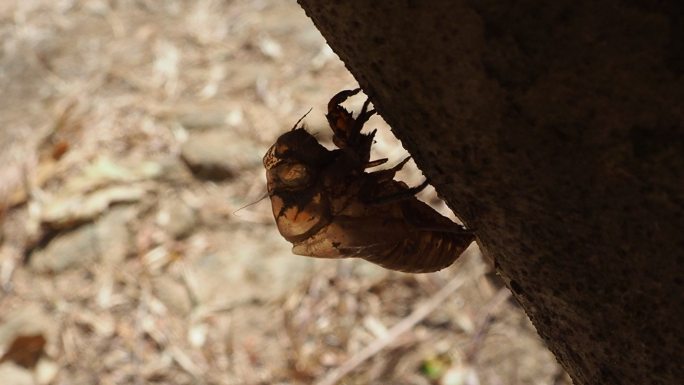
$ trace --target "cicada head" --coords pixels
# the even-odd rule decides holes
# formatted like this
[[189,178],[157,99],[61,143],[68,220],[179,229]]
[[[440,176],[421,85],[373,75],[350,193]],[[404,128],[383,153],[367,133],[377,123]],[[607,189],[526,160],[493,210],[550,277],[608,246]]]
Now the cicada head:
[[274,145],[270,147],[263,159],[263,163],[266,170],[268,192],[271,202],[274,216],[280,233],[288,240],[292,242],[300,241],[310,236],[328,223],[329,217],[329,209],[318,179],[321,175],[321,171],[329,161],[330,153],[327,149],[319,144],[315,137],[307,132],[302,128],[297,128],[280,136]]
[[275,144],[271,146],[263,158],[263,162],[267,176],[267,183],[269,194],[281,191],[296,191],[305,189],[311,186],[330,152],[319,144],[315,137],[302,128],[297,128],[282,135],[278,138]]

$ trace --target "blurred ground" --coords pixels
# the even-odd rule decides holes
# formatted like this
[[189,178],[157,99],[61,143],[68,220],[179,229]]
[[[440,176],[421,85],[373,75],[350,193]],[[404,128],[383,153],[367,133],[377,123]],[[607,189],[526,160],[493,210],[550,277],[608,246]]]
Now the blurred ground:
[[[560,384],[567,380],[520,309],[507,300],[507,292],[491,285],[475,246],[451,268],[436,274],[414,276],[385,271],[362,261],[319,261],[290,254],[290,245],[279,237],[266,200],[237,211],[265,194],[261,156],[277,137],[313,106],[305,122],[323,140],[330,140],[323,114],[328,99],[339,90],[357,85],[294,1],[5,0],[0,3],[0,209],[0,384],[288,384],[329,383],[338,368],[360,364],[340,379],[344,384]],[[376,152],[397,162],[406,154],[384,123],[376,117],[369,124],[380,129]],[[423,178],[415,168],[402,175],[412,185]],[[421,197],[448,213],[430,190]],[[392,327],[409,325],[412,319],[418,323],[397,337]],[[364,347],[387,345],[379,351],[364,357]],[[411,318],[414,310],[427,310],[428,316]],[[349,105],[357,110],[364,99],[356,98]]]

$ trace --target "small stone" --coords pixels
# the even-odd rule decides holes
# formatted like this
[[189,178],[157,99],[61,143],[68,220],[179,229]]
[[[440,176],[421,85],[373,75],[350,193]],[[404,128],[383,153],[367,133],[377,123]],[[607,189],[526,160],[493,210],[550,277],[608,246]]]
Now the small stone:
[[186,287],[172,278],[167,276],[162,275],[154,278],[152,281],[153,291],[156,297],[171,311],[179,315],[187,315],[193,307]]
[[159,180],[176,183],[186,181],[192,177],[190,171],[185,163],[175,155],[169,155],[159,160],[159,164],[162,170],[158,178]]
[[134,207],[128,206],[119,206],[112,209],[96,222],[96,226],[98,247],[101,251],[100,257],[103,261],[113,265],[123,262],[131,251],[132,240],[132,236],[129,230],[129,223],[134,217],[136,212]]
[[195,210],[189,206],[182,200],[178,198],[173,198],[163,203],[157,215],[157,224],[170,236],[176,239],[180,239],[186,237],[194,230],[197,223],[197,216]]
[[132,237],[129,231],[129,223],[135,217],[136,211],[135,206],[128,205],[114,207],[105,213],[93,223],[88,223],[69,231],[63,231],[49,241],[45,247],[32,253],[30,259],[30,267],[39,272],[53,272],[58,273],[71,268],[84,267],[101,259],[112,264],[121,263],[131,251]]
[[52,229],[65,229],[73,227],[75,223],[88,222],[93,220],[105,212],[115,203],[128,203],[137,202],[145,196],[148,187],[141,185],[130,185],[113,186],[106,188],[87,194],[76,193],[72,195],[67,194],[49,202],[42,210],[41,215],[41,223]]
[[57,375],[59,371],[59,366],[56,362],[46,358],[43,358],[39,360],[37,365],[35,369],[35,378],[38,385],[46,385],[52,383]]
[[199,323],[191,326],[188,331],[188,337],[187,335],[188,340],[193,347],[198,348],[202,347],[206,342],[209,329],[208,325],[204,323]]
[[[255,235],[233,234],[220,242],[217,252],[200,256],[189,261],[187,273],[188,285],[192,291],[192,295],[199,305],[215,305],[226,306],[253,301],[271,301],[288,292],[313,271],[316,261],[312,258],[295,258],[290,254],[288,246],[264,237],[259,243],[252,240]],[[273,250],[282,245],[287,252],[273,254]],[[270,255],[268,258],[255,258],[255,256]]]
[[58,273],[71,268],[84,266],[93,263],[98,259],[99,254],[97,232],[94,224],[86,224],[71,231],[59,235],[49,242],[46,247],[33,253],[30,258],[30,267],[34,270],[40,272],[51,272]]
[[20,385],[33,385],[35,384],[32,373],[27,369],[15,364],[12,362],[5,362],[0,365],[0,378],[3,384]]
[[263,55],[271,59],[276,59],[280,58],[283,54],[283,50],[281,44],[269,37],[265,36],[258,40],[258,46]]
[[17,336],[24,335],[43,335],[48,334],[46,330],[47,326],[53,324],[54,320],[50,319],[42,308],[42,307],[36,304],[29,304],[9,312],[3,312],[2,317],[3,322],[0,326],[0,350],[5,350]]
[[241,138],[235,131],[217,129],[201,132],[191,133],[187,141],[181,148],[181,156],[193,173],[199,178],[218,181],[233,178],[243,169],[259,165],[261,158],[252,141]]
[[194,130],[220,127],[226,125],[227,115],[225,112],[213,111],[201,111],[199,112],[192,112],[183,114],[178,117],[179,123],[185,128],[189,130]]

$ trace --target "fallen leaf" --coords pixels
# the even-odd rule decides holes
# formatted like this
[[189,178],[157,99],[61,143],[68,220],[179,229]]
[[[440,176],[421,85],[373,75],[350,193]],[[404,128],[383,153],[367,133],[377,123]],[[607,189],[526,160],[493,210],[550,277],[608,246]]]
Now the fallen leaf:
[[40,334],[36,335],[22,335],[15,338],[0,360],[0,364],[2,362],[11,361],[25,368],[31,368],[35,366],[43,352],[44,347],[46,343],[46,339]]

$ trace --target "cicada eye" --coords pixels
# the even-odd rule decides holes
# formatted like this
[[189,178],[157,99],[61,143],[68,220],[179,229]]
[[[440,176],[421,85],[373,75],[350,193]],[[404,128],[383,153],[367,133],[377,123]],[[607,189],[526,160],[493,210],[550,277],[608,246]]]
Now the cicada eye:
[[302,187],[306,186],[309,182],[310,178],[310,174],[308,168],[304,164],[300,163],[286,163],[279,166],[277,171],[278,175],[278,179],[287,187]]

